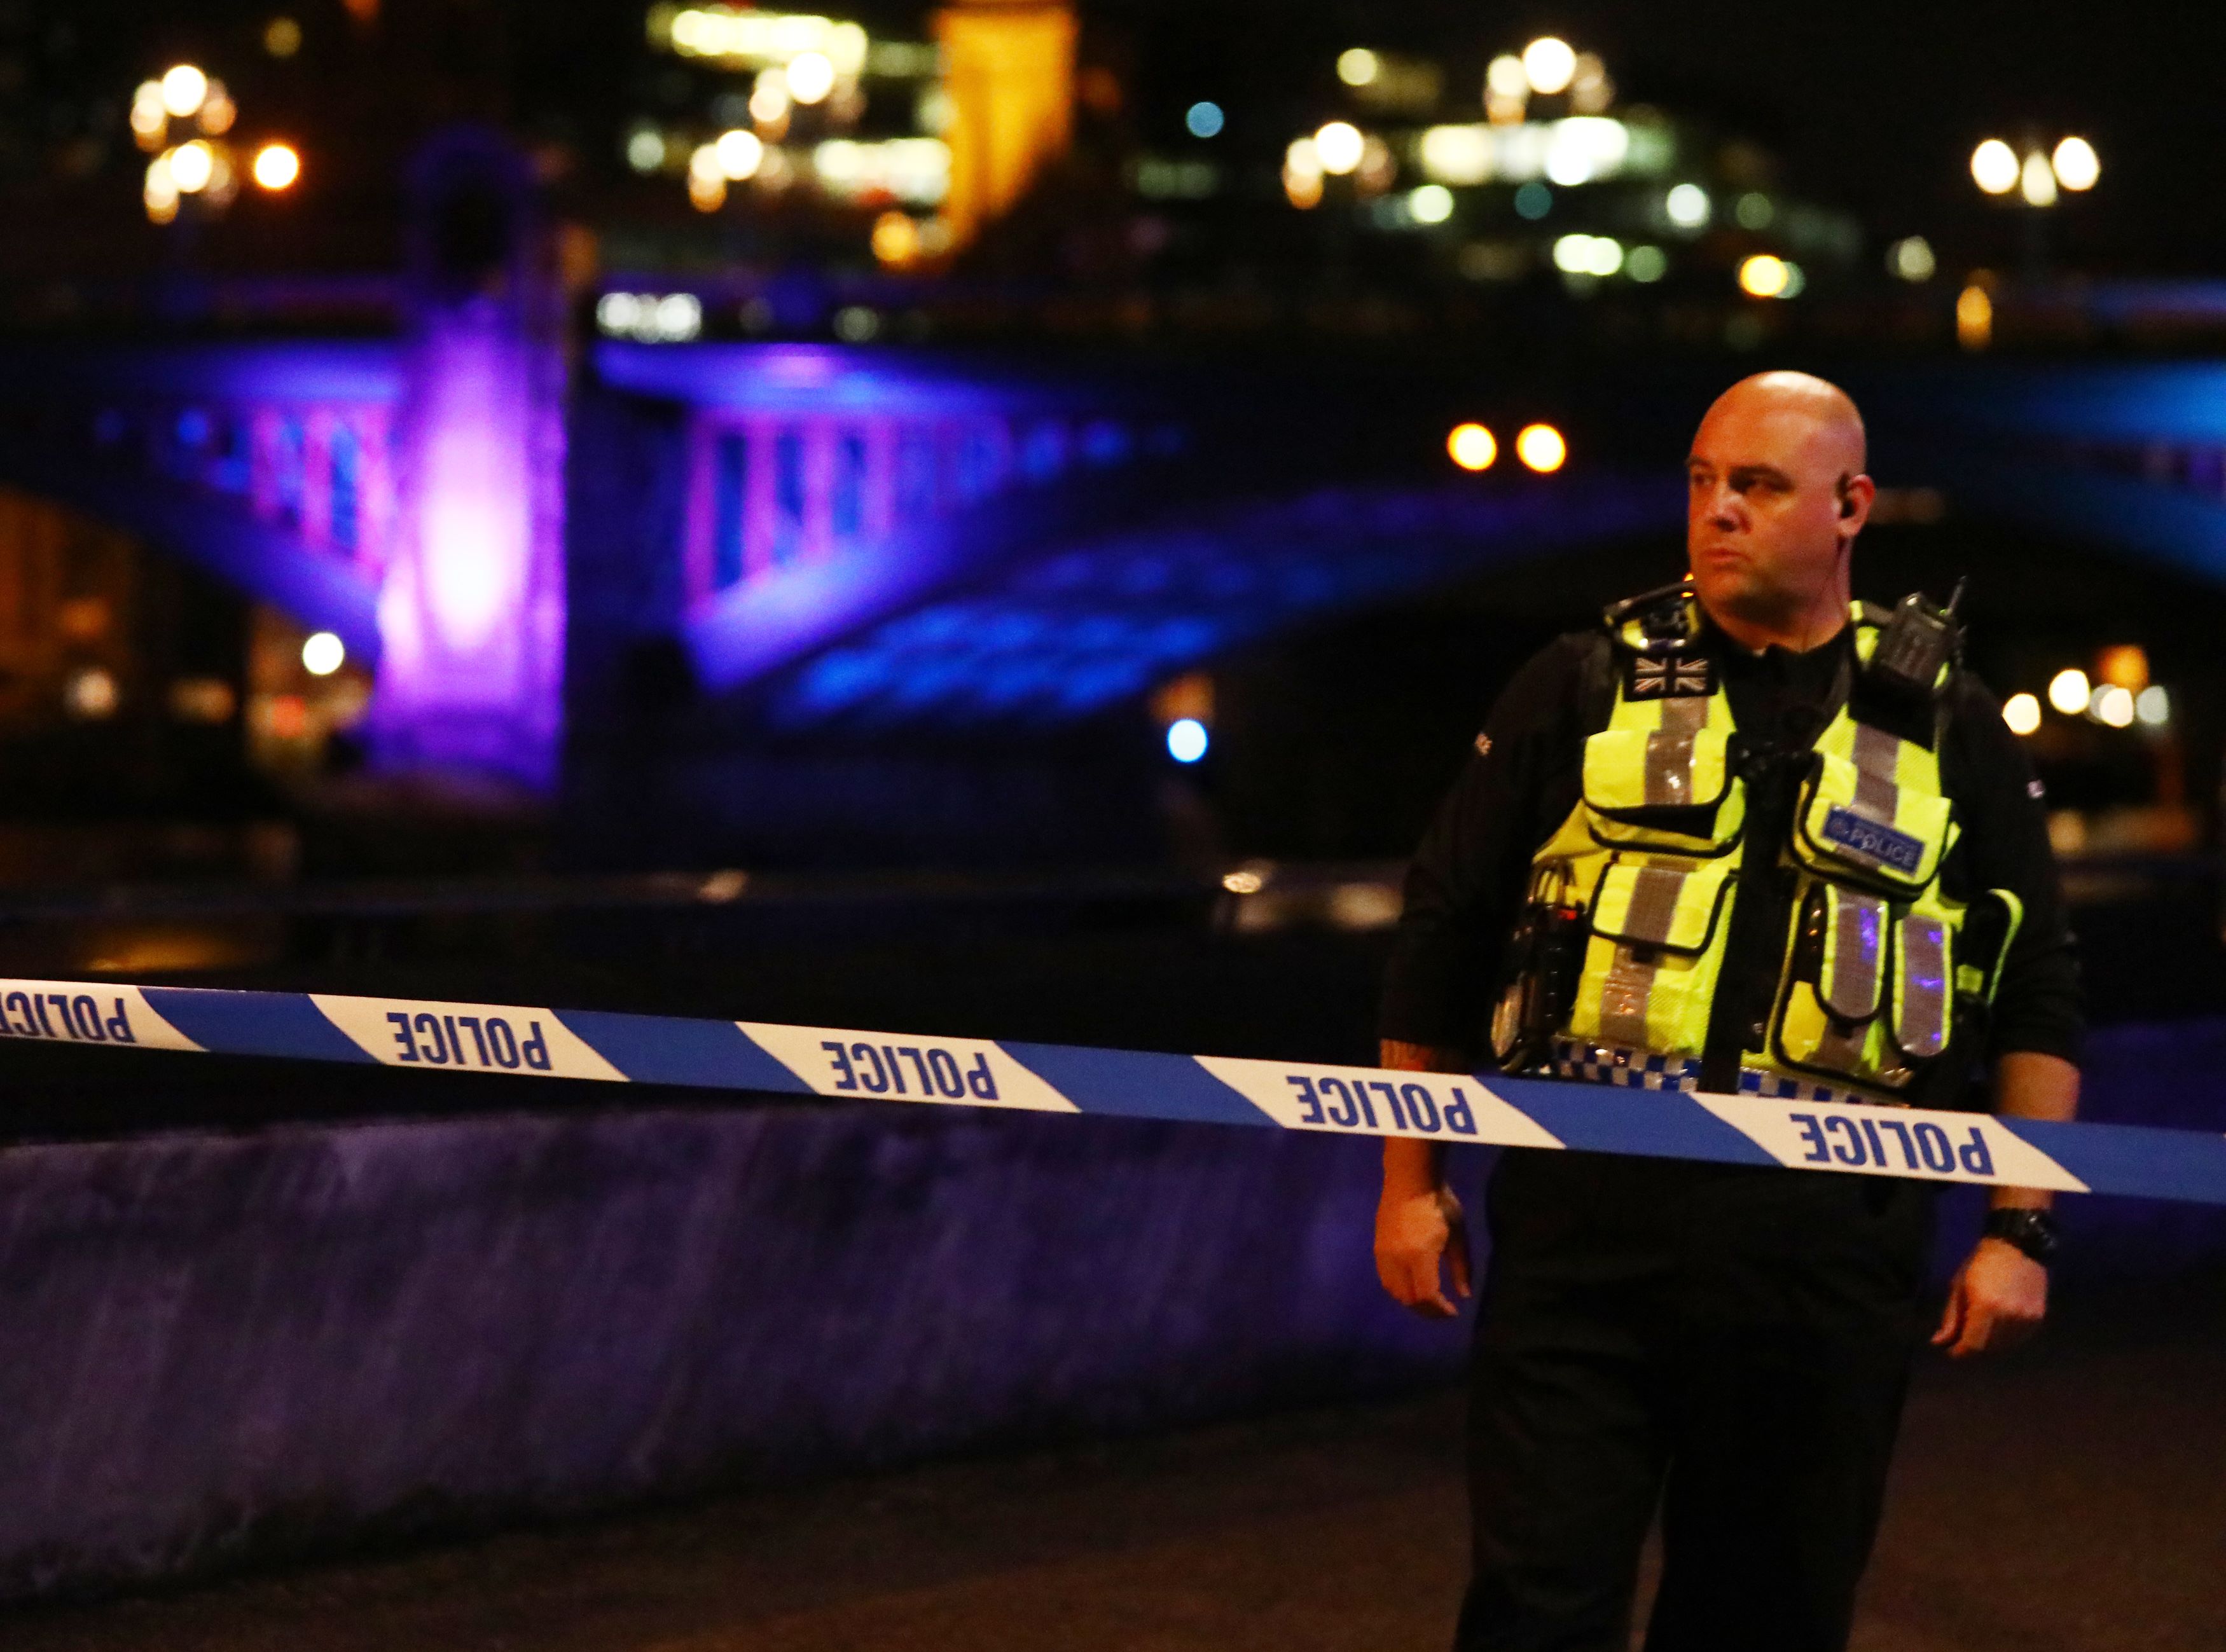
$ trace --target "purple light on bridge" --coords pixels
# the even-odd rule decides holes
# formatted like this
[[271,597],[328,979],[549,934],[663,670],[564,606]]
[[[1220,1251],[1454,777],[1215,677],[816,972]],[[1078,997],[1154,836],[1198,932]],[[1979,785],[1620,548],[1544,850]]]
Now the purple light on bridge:
[[400,553],[390,569],[378,606],[383,652],[374,722],[381,766],[459,769],[496,773],[539,790],[550,782],[557,729],[563,625],[561,500],[551,483],[562,468],[562,423],[538,405],[537,352],[492,306],[469,303],[428,317],[412,353],[403,429]]
[[[564,612],[563,534],[564,373],[563,352],[545,317],[529,204],[530,183],[504,149],[469,131],[432,145],[418,178],[430,231],[421,255],[417,314],[404,357],[398,461],[398,533],[378,604],[382,655],[372,720],[375,761],[387,771],[444,771],[502,778],[544,793],[553,785],[560,728]],[[475,213],[494,206],[513,216],[492,262],[474,257],[461,264],[440,227],[460,199]]]

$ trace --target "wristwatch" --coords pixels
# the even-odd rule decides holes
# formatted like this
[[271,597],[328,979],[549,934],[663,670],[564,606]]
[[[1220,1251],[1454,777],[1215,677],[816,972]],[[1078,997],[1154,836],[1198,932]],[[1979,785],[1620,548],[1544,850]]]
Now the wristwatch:
[[1991,1210],[1985,1221],[1984,1236],[2007,1241],[2033,1261],[2045,1266],[2050,1263],[2059,1246],[2059,1229],[2051,1213],[2039,1209],[2013,1207]]

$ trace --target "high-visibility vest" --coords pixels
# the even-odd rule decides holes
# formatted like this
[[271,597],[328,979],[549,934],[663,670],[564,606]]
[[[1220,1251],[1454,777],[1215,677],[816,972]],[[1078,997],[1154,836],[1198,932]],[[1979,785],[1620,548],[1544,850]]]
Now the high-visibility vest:
[[[1585,742],[1580,800],[1532,859],[1530,911],[1566,914],[1581,939],[1581,964],[1555,994],[1555,1037],[1615,1052],[1698,1062],[1704,1051],[1746,856],[1746,797],[1729,700],[1710,663],[1696,653],[1663,651],[1636,618],[1616,627],[1617,690],[1607,723]],[[1741,1067],[1892,1100],[1947,1052],[1956,1032],[1956,995],[1988,996],[2007,933],[1983,962],[1958,958],[1968,907],[1942,891],[1940,868],[1960,834],[1954,805],[1941,788],[1937,716],[1930,745],[1858,719],[1847,698],[1814,741],[1778,863],[1796,879],[1790,919],[1762,1045],[1742,1050]],[[1517,975],[1495,1018],[1495,1040],[1504,1054],[1532,981]],[[1853,615],[1858,670],[1873,657],[1883,620],[1858,603]],[[1699,611],[1688,598],[1687,639],[1698,637]],[[2013,929],[2018,903],[2007,892],[1988,892],[2004,900]]]

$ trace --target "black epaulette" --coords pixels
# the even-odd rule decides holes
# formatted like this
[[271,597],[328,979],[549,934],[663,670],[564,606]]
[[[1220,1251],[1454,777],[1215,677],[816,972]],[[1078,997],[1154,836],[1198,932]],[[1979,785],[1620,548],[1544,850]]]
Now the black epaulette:
[[1690,577],[1608,606],[1602,620],[1619,664],[1624,694],[1633,701],[1708,696],[1715,691],[1715,667],[1702,646],[1700,610]]

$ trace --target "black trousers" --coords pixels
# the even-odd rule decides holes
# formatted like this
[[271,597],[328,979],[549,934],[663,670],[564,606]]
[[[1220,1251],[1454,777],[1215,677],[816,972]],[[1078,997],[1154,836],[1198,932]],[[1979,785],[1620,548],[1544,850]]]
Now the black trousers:
[[1474,1339],[1469,1452],[1474,1571],[1458,1628],[1458,1652],[1626,1652],[1638,1554],[1658,1507],[1665,1566],[1645,1644],[1651,1652],[1837,1652],[1848,1638],[1855,1589],[1872,1548],[1920,1318],[1932,1217],[1930,1190],[1902,1181],[1557,1153],[1509,1151],[1491,1179],[1487,1214],[1493,1246]]

